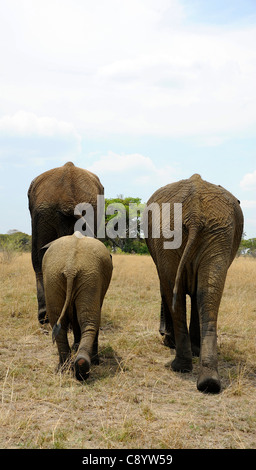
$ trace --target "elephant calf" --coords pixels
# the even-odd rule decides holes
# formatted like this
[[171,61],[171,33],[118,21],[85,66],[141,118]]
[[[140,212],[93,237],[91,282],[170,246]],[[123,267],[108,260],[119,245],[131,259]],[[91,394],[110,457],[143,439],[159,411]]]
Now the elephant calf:
[[62,237],[50,243],[44,247],[46,251],[43,258],[42,268],[45,291],[46,307],[47,314],[52,328],[53,341],[56,341],[58,349],[60,362],[59,366],[62,367],[70,357],[70,349],[67,336],[68,325],[72,325],[74,336],[74,342],[78,347],[75,363],[75,375],[78,380],[85,380],[88,376],[91,362],[98,363],[98,334],[99,330],[102,304],[112,276],[112,263],[111,256],[103,243],[96,239],[88,237],[81,237],[80,232],[71,235]]

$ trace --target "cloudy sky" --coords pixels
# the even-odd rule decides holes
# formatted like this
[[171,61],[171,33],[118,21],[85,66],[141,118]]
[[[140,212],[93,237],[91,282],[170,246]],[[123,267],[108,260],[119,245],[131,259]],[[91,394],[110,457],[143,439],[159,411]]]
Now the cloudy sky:
[[165,184],[200,173],[203,178],[213,183],[222,185],[240,199],[245,218],[246,238],[256,236],[256,0],[144,0],[1,0],[0,8],[0,234],[14,228],[31,234],[30,218],[27,206],[27,190],[32,179],[41,173],[71,160],[78,166],[89,169],[97,174],[105,188],[105,197],[127,196],[140,197],[144,203],[154,191]]

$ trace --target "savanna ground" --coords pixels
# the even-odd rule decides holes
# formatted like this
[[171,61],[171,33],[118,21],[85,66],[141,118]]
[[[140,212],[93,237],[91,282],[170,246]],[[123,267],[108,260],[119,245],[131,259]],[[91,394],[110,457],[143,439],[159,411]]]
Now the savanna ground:
[[255,291],[256,287],[256,259],[236,258],[229,271],[219,313],[218,334],[219,370],[222,383],[222,392],[217,395],[209,395],[198,392],[196,386],[198,359],[194,359],[193,373],[182,374],[173,372],[169,367],[173,354],[163,344],[158,332],[160,306],[159,287],[156,271],[150,256],[126,255],[113,255],[114,268],[112,280],[102,309],[102,323],[99,340],[100,366],[92,366],[90,377],[86,383],[78,383],[70,371],[64,374],[54,372],[58,359],[56,345],[52,344],[51,335],[44,334],[37,321],[37,307],[34,275],[31,264],[30,253],[6,258],[2,256],[0,263],[1,292],[0,297],[1,330],[0,351],[0,448],[18,448],[151,449],[241,449],[256,448],[256,349],[255,345],[256,315]]

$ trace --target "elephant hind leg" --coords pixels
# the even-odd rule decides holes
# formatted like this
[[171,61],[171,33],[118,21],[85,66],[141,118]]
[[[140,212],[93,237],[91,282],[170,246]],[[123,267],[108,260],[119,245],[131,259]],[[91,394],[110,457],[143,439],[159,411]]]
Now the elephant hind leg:
[[31,215],[32,219],[32,251],[31,255],[32,259],[32,264],[35,272],[36,278],[37,299],[38,307],[38,320],[40,324],[44,325],[45,323],[49,323],[48,315],[46,309],[46,305],[44,288],[42,270],[42,262],[45,251],[41,249],[45,245],[57,238],[57,234],[54,228],[50,226],[47,217],[48,216],[36,211]]
[[98,342],[99,330],[98,330],[95,336],[95,338],[93,344],[92,352],[92,356],[91,360],[92,364],[97,365],[99,365],[98,347]]
[[82,332],[80,344],[78,349],[77,356],[75,362],[75,372],[77,380],[86,380],[89,375],[91,363],[95,364],[99,364],[98,353],[98,326],[90,324],[86,324],[81,326],[81,332]]
[[190,339],[191,343],[192,355],[196,357],[200,357],[200,330],[199,317],[197,305],[197,300],[196,295],[192,295],[194,296],[191,296],[191,313],[189,331]]
[[91,363],[95,365],[99,365],[98,348],[98,339],[99,329],[95,335],[93,342],[91,347],[91,340],[83,340],[83,344],[79,348],[75,362],[75,375],[77,380],[84,381],[89,377]]
[[77,380],[81,381],[85,381],[89,376],[91,362],[89,354],[87,352],[83,352],[83,353],[78,354],[75,361],[75,375]]
[[72,308],[72,326],[74,338],[74,342],[72,346],[72,350],[76,352],[78,350],[81,338],[81,330],[78,322],[77,315],[76,307],[74,302],[71,308]]
[[192,371],[192,357],[191,346],[186,320],[186,301],[185,296],[178,296],[176,301],[175,312],[173,312],[173,322],[175,335],[176,349],[176,356],[172,364],[172,370],[179,372],[188,372]]
[[[165,298],[168,308],[169,312],[172,312],[171,317],[171,323],[173,328],[175,340],[176,356],[171,365],[173,370],[179,372],[188,372],[192,370],[192,357],[191,348],[186,319],[186,296],[182,293],[178,294],[175,307],[175,311],[172,310],[172,302],[173,298],[172,291],[168,286],[162,294]],[[166,287],[168,284],[166,282]]]
[[96,288],[90,289],[86,285],[84,289],[80,288],[80,292],[75,299],[75,304],[77,315],[77,319],[81,333],[81,338],[75,361],[75,372],[77,380],[86,380],[89,375],[91,363],[95,363],[98,364],[98,334],[100,323],[101,308],[100,297],[100,292],[94,289]]
[[45,296],[44,292],[43,277],[42,272],[37,272],[36,275],[36,287],[37,291],[38,311],[38,320],[41,325],[43,325],[47,323],[49,323],[49,321],[46,310]]
[[61,371],[67,368],[68,367],[71,355],[71,351],[69,345],[67,335],[67,329],[63,328],[63,324],[58,335],[56,338],[56,340],[59,356],[59,364],[57,370],[61,370]]
[[162,295],[161,307],[160,318],[160,326],[159,331],[162,336],[164,336],[164,339],[163,344],[171,349],[175,349],[175,339],[173,325],[171,314],[164,296]]
[[217,319],[219,307],[224,287],[227,270],[221,259],[216,258],[214,262],[200,268],[198,275],[197,301],[200,323],[201,337],[200,360],[200,369],[197,384],[198,390],[208,393],[216,393],[220,392],[221,386],[218,374],[217,345]]
[[[56,338],[56,342],[59,355],[59,363],[56,371],[62,371],[68,367],[70,359],[71,352],[68,340],[67,333],[69,325],[69,319],[66,317],[64,317],[61,326],[60,330]],[[52,329],[59,317],[59,307],[52,307],[49,311],[49,318]]]

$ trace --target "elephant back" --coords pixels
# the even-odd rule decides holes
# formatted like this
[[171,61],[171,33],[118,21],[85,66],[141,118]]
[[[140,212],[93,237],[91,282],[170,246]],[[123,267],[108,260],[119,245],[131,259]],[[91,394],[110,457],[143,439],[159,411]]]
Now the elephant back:
[[58,211],[65,213],[73,213],[76,205],[82,202],[87,202],[96,207],[97,199],[97,195],[104,194],[104,189],[98,177],[90,171],[76,167],[72,162],[68,162],[63,166],[46,171],[33,180],[28,191],[29,203],[30,210],[36,209],[38,210],[51,207]]

